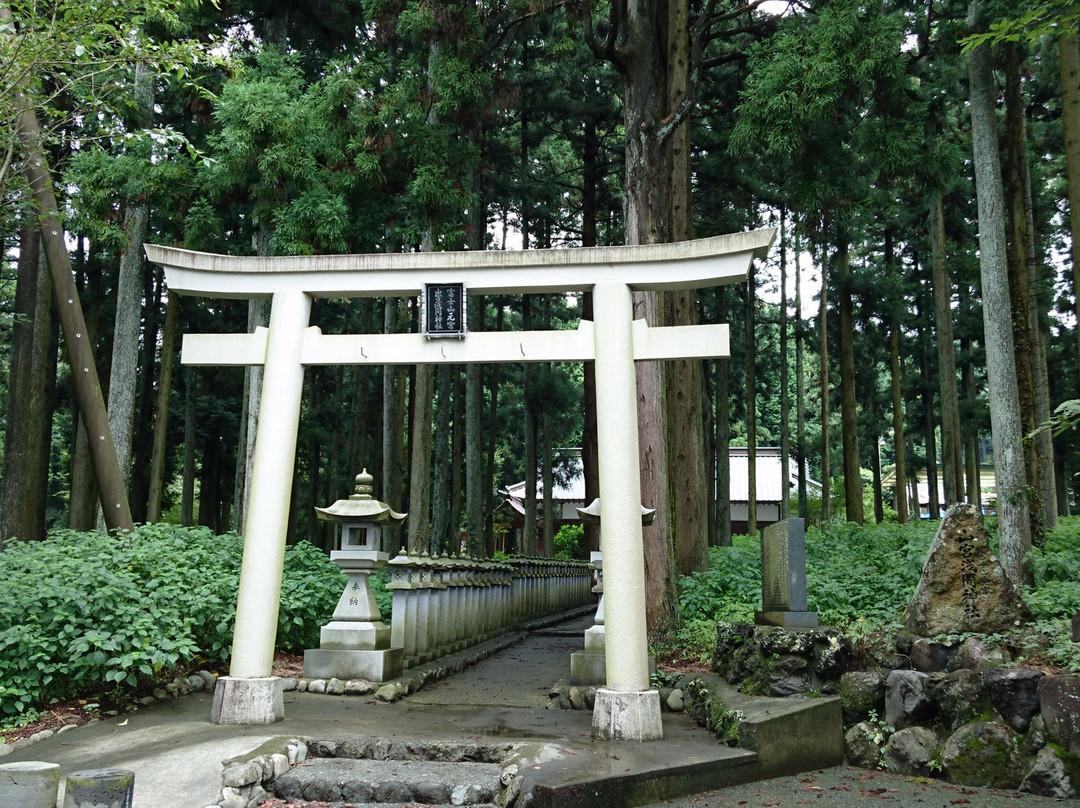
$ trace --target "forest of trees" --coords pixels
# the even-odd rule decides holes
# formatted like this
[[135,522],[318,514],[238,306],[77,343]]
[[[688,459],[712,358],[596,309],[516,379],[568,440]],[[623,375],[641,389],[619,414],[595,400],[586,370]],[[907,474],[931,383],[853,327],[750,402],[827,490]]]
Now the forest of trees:
[[[644,500],[659,512],[645,539],[651,628],[665,625],[677,576],[705,567],[708,547],[730,540],[726,446],[778,445],[826,487],[820,502],[809,502],[801,480],[787,513],[853,521],[918,518],[911,485],[918,471],[929,477],[930,510],[979,496],[979,466],[995,468],[1002,562],[1012,576],[1024,579],[1023,553],[1073,503],[1080,462],[1074,433],[1041,429],[1060,404],[1078,399],[1080,248],[1080,54],[1077,13],[1068,0],[297,0],[145,0],[0,0],[0,415],[3,421],[0,540],[35,540],[52,527],[114,528],[161,520],[241,530],[260,385],[259,371],[180,366],[178,334],[253,329],[270,315],[266,302],[178,298],[142,252],[146,242],[231,254],[269,255],[538,248],[655,243],[775,226],[780,238],[746,285],[639,297],[634,308],[652,324],[730,322],[732,357],[710,362],[641,363],[638,373]],[[346,495],[362,466],[376,475],[378,497],[411,514],[403,544],[420,549],[491,553],[502,487],[535,474],[548,483],[563,470],[559,447],[582,446],[588,498],[596,495],[593,381],[588,365],[308,368],[297,458],[290,536],[326,546],[331,537],[312,509]],[[471,298],[469,330],[572,328],[591,311],[589,295]],[[417,330],[414,300],[316,300],[311,321],[329,334]],[[522,553],[553,551],[551,508],[528,500]]]

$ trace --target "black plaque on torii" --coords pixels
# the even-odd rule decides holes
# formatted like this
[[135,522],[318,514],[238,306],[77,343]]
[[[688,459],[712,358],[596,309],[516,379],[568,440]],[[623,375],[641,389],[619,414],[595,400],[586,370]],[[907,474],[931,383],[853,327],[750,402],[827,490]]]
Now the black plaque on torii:
[[464,283],[444,283],[430,284],[424,283],[421,289],[422,335],[427,338],[464,338],[466,331],[466,309],[467,297]]

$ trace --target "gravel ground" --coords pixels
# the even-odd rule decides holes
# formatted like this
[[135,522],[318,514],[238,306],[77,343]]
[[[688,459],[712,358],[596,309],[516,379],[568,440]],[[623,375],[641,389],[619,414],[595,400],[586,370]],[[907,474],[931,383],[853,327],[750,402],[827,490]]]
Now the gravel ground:
[[1080,806],[1080,800],[1053,799],[1011,790],[957,786],[942,781],[850,767],[836,767],[818,771],[746,784],[652,804],[648,808],[728,808],[736,806],[751,808],[793,808],[797,806],[813,806],[817,808],[847,808],[851,806],[918,806],[922,808],[951,808],[955,806],[969,806],[973,808],[1048,808],[1052,806]]

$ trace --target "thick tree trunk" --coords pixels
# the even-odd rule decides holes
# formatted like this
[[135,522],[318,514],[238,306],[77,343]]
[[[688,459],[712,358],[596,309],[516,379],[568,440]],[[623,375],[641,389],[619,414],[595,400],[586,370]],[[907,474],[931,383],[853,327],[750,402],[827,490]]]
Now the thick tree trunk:
[[[1031,575],[1023,560],[1031,548],[1030,505],[1026,490],[1022,426],[1017,386],[1008,280],[1004,205],[994,108],[992,72],[988,45],[981,45],[971,50],[969,61],[970,108],[978,208],[980,259],[989,400],[994,446],[1001,563],[1004,570],[1018,585],[1030,583]],[[980,15],[982,0],[971,0],[969,7],[969,23],[974,30]]]
[[[1024,202],[1028,235],[1029,293],[1031,318],[1029,324],[1033,356],[1036,413],[1035,422],[1040,425],[1047,423],[1051,416],[1049,375],[1047,353],[1047,343],[1049,336],[1042,313],[1045,309],[1042,291],[1042,279],[1047,275],[1047,268],[1037,256],[1030,160],[1026,154],[1023,165],[1024,177]],[[1041,429],[1034,440],[1037,444],[1037,456],[1040,467],[1039,477],[1041,486],[1043,509],[1043,529],[1049,533],[1058,525],[1058,498],[1056,480],[1055,450],[1051,430]],[[1022,122],[1026,129],[1026,118]]]
[[[402,504],[406,424],[407,370],[402,366],[393,365],[383,367],[382,390],[382,448],[381,499],[394,508],[400,508]],[[393,333],[403,330],[407,322],[407,313],[402,301],[396,298],[386,298],[384,302],[384,333]],[[400,526],[389,527],[384,540],[384,549],[394,557],[401,548]]]
[[[140,329],[142,318],[143,271],[145,258],[143,248],[148,228],[149,208],[144,196],[126,201],[124,208],[124,245],[120,254],[108,397],[108,415],[115,442],[117,459],[124,486],[128,485],[131,468],[133,431],[139,364],[138,360]],[[135,103],[135,127],[147,128],[153,120],[154,89],[152,73],[143,61],[135,65],[133,96]]]
[[945,237],[944,214],[941,193],[934,193],[930,205],[930,227],[932,251],[935,324],[941,409],[941,429],[945,506],[962,501],[964,496],[961,434],[953,333],[952,292],[945,261]]
[[[486,462],[487,472],[487,478],[493,482],[495,478],[495,466],[496,442],[499,411],[498,406],[500,379],[500,364],[495,364],[492,369],[489,385],[490,395],[488,414],[488,438]],[[490,485],[486,493],[489,498],[488,504],[485,509],[488,515],[486,522],[486,535],[485,539],[488,544],[488,555],[495,553],[494,504],[494,486]],[[496,316],[495,331],[501,331],[504,324],[504,307],[499,304],[496,308]]]
[[[483,412],[484,365],[472,364],[466,367],[465,437],[465,484],[466,494],[465,517],[468,555],[479,558],[487,555],[484,529],[485,487],[490,484],[485,473],[486,465],[483,461],[484,445]],[[469,299],[468,325],[469,331],[483,331],[484,299],[482,295]]]
[[[1019,45],[1013,41],[1005,44],[1006,110],[1006,168],[1004,180],[1005,202],[1009,230],[1008,249],[1009,296],[1012,311],[1014,348],[1022,434],[1031,435],[1038,428],[1035,374],[1035,360],[1031,326],[1033,315],[1030,297],[1030,269],[1028,220],[1025,202],[1024,167],[1026,160],[1026,145]],[[1031,500],[1029,512],[1033,545],[1042,546],[1044,537],[1043,525],[1041,465],[1038,455],[1038,440],[1023,440],[1027,487]]]
[[26,224],[20,230],[18,276],[14,305],[8,383],[8,408],[5,429],[3,473],[0,479],[0,550],[12,537],[26,542],[45,538],[45,523],[49,445],[40,437],[51,432],[45,426],[51,422],[47,378],[50,367],[49,354],[53,326],[50,313],[51,283],[40,248],[40,233],[36,225]]
[[[667,421],[669,499],[671,503],[671,530],[673,538],[677,573],[683,575],[707,569],[708,560],[707,484],[702,393],[703,381],[701,360],[682,360],[669,361],[665,367],[667,395],[665,405],[670,416]],[[691,199],[691,153],[688,122],[672,132],[666,146],[670,153],[671,241],[681,241],[693,238],[693,219]],[[667,47],[668,81],[668,109],[676,109],[685,101],[689,76],[689,35],[688,4],[683,2],[668,3]],[[664,325],[691,325],[697,323],[696,293],[692,290],[665,293]]]
[[[1080,36],[1074,31],[1064,30],[1058,37],[1059,58],[1062,100],[1062,123],[1064,134],[1064,150],[1068,192],[1072,271],[1072,287],[1076,318],[1080,323]],[[1076,328],[1078,355],[1080,363],[1080,328]]]
[[841,379],[841,406],[845,508],[846,520],[860,524],[864,522],[860,456],[858,438],[858,425],[855,398],[854,335],[849,246],[846,232],[838,235],[837,260],[840,272],[840,307]]
[[435,366],[437,404],[434,415],[434,427],[432,433],[434,437],[432,495],[432,532],[430,552],[439,553],[452,546],[451,535],[454,519],[451,513],[452,494],[451,475],[451,449],[453,424],[453,376],[456,372],[456,367],[448,365]]
[[410,443],[411,447],[409,487],[409,510],[407,546],[409,554],[418,554],[430,551],[432,533],[431,526],[432,503],[431,486],[431,428],[433,411],[434,377],[435,365],[416,365],[412,395],[412,416],[410,428]]

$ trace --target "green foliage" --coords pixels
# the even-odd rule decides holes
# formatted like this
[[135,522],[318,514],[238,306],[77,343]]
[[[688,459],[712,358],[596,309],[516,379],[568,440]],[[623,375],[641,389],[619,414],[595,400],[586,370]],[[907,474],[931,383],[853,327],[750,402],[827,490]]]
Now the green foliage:
[[555,550],[555,558],[566,560],[579,560],[581,556],[582,541],[584,536],[584,527],[579,524],[568,524],[561,527],[554,537],[553,542]]
[[969,34],[961,40],[964,53],[982,44],[993,44],[1003,42],[1017,42],[1023,40],[1035,42],[1045,35],[1060,35],[1076,30],[1080,23],[1080,12],[1074,0],[1041,0],[1030,4],[1028,9],[1014,16],[991,23],[987,32]]
[[[919,580],[928,550],[939,524],[936,520],[922,520],[903,525],[893,523],[861,526],[851,523],[832,523],[820,528],[808,527],[806,541],[808,604],[823,624],[841,628],[861,650],[880,640],[886,630],[895,627]],[[739,535],[731,548],[711,548],[709,569],[682,579],[679,607],[684,624],[657,645],[656,653],[666,658],[710,660],[715,646],[715,622],[750,622],[760,602],[760,552],[757,540]],[[1080,672],[1080,645],[1071,641],[1070,617],[1080,609],[1080,517],[1062,518],[1043,548],[1034,549],[1028,557],[1036,584],[1023,595],[1036,619],[1018,650],[1024,655]],[[994,519],[986,519],[988,530],[997,528]]]
[[865,626],[881,629],[894,624],[911,596],[919,579],[929,545],[939,525],[936,521],[919,521],[907,525],[889,524],[860,526],[853,523],[831,523],[819,529],[808,529],[806,540],[808,605],[810,610],[818,612],[821,623],[846,629],[862,620]]
[[714,547],[710,549],[708,569],[681,578],[679,608],[684,621],[707,620],[736,622],[752,620],[754,609],[760,605],[760,553],[758,539],[747,536],[734,536],[732,547]]
[[[45,541],[32,543],[14,542],[0,556],[0,575],[6,581],[0,599],[0,715],[12,715],[78,694],[131,690],[152,683],[159,674],[198,662],[226,658],[232,638],[242,539],[234,534],[215,536],[208,529],[145,525],[119,539],[96,533],[55,532]],[[332,611],[345,581],[339,570],[317,548],[303,542],[287,549],[279,615],[278,639],[280,648],[296,651],[318,642],[318,629]]]

